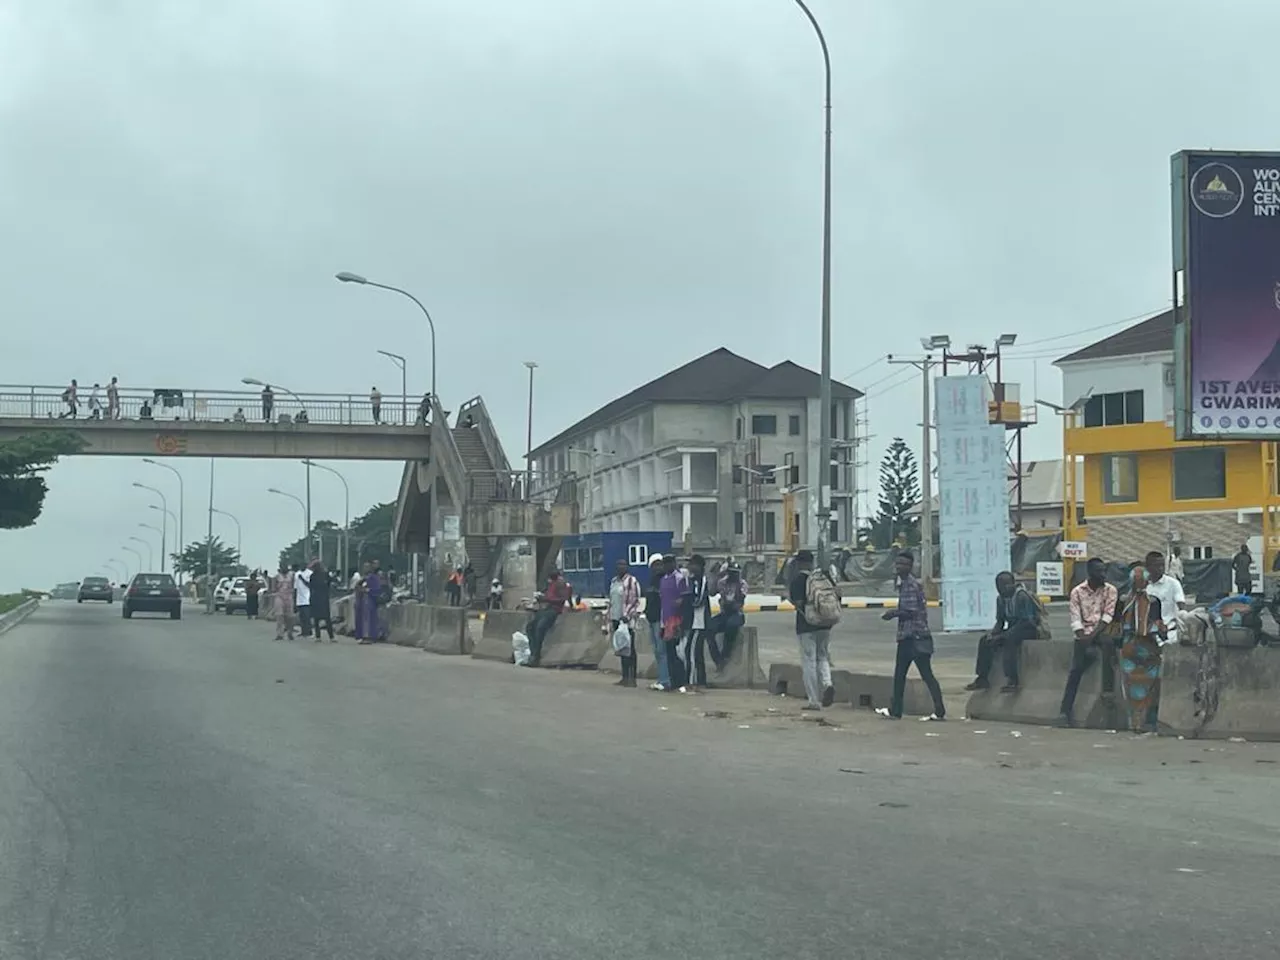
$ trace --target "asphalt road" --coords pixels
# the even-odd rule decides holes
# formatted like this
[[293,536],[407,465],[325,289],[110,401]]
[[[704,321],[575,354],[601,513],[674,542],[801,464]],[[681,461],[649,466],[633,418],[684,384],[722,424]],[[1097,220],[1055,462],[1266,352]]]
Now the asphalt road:
[[396,648],[272,643],[266,625],[188,612],[186,620],[120,619],[118,608],[49,604],[0,642],[0,958],[52,960],[410,958],[771,958],[834,956],[917,960],[1033,958],[1272,956],[1274,948],[1277,748],[1247,744],[1206,745],[1052,730],[1024,732],[965,724],[881,723],[846,710],[829,712],[837,727],[800,723],[791,702],[738,692],[688,698],[617,689],[597,674],[537,672]]

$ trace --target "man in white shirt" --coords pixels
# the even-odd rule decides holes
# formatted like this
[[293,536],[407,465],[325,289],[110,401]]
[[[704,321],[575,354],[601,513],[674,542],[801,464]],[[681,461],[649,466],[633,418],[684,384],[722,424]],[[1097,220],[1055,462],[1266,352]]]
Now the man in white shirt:
[[1183,562],[1181,556],[1181,547],[1174,544],[1167,565],[1167,574],[1181,582],[1184,578],[1184,573]]
[[1146,567],[1148,575],[1147,595],[1160,601],[1161,615],[1167,629],[1167,637],[1160,641],[1162,646],[1177,643],[1180,614],[1189,608],[1181,583],[1172,576],[1167,576],[1165,570],[1165,559],[1162,551],[1151,551],[1146,558]]
[[302,634],[305,637],[311,635],[310,598],[311,591],[310,586],[311,570],[302,568],[301,564],[295,564],[293,568],[293,576],[295,596],[295,605]]

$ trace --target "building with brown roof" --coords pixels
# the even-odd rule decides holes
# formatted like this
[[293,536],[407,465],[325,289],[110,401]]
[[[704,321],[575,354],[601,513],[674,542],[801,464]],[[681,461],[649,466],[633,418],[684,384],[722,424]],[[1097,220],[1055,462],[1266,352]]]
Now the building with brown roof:
[[[832,384],[833,463],[824,471],[819,466],[819,375],[788,360],[767,367],[721,347],[638,387],[573,423],[532,450],[536,491],[557,488],[567,479],[577,487],[584,532],[616,530],[671,530],[677,541],[707,552],[778,554],[789,546],[814,546],[817,532],[816,479],[824,474],[832,487],[831,543],[848,543],[854,536],[856,479],[854,475],[855,403],[862,393],[837,381]],[[796,534],[788,544],[788,523]]]

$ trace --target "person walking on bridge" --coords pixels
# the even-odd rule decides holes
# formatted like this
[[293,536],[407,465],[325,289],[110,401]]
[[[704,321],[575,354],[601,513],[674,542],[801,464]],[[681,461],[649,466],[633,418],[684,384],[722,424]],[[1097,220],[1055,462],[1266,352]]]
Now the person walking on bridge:
[[73,378],[70,382],[69,386],[64,390],[61,396],[62,401],[67,405],[67,410],[60,414],[59,418],[78,418],[78,385],[77,380]]
[[263,422],[269,423],[272,419],[274,404],[274,394],[270,385],[264,385],[261,395],[261,400],[262,416]]
[[117,420],[121,419],[121,412],[118,379],[113,375],[106,389],[107,401],[107,415],[110,420]]
[[381,416],[382,396],[378,388],[375,386],[371,388],[370,398],[372,417],[374,424],[381,424]]

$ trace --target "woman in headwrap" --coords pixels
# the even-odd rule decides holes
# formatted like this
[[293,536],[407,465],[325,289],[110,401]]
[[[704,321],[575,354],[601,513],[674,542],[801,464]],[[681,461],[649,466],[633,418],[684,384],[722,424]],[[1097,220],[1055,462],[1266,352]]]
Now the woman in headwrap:
[[1146,594],[1147,575],[1144,567],[1138,565],[1131,568],[1128,599],[1121,619],[1121,640],[1120,663],[1131,729],[1139,733],[1156,731],[1162,666],[1161,640],[1167,635],[1159,600]]

